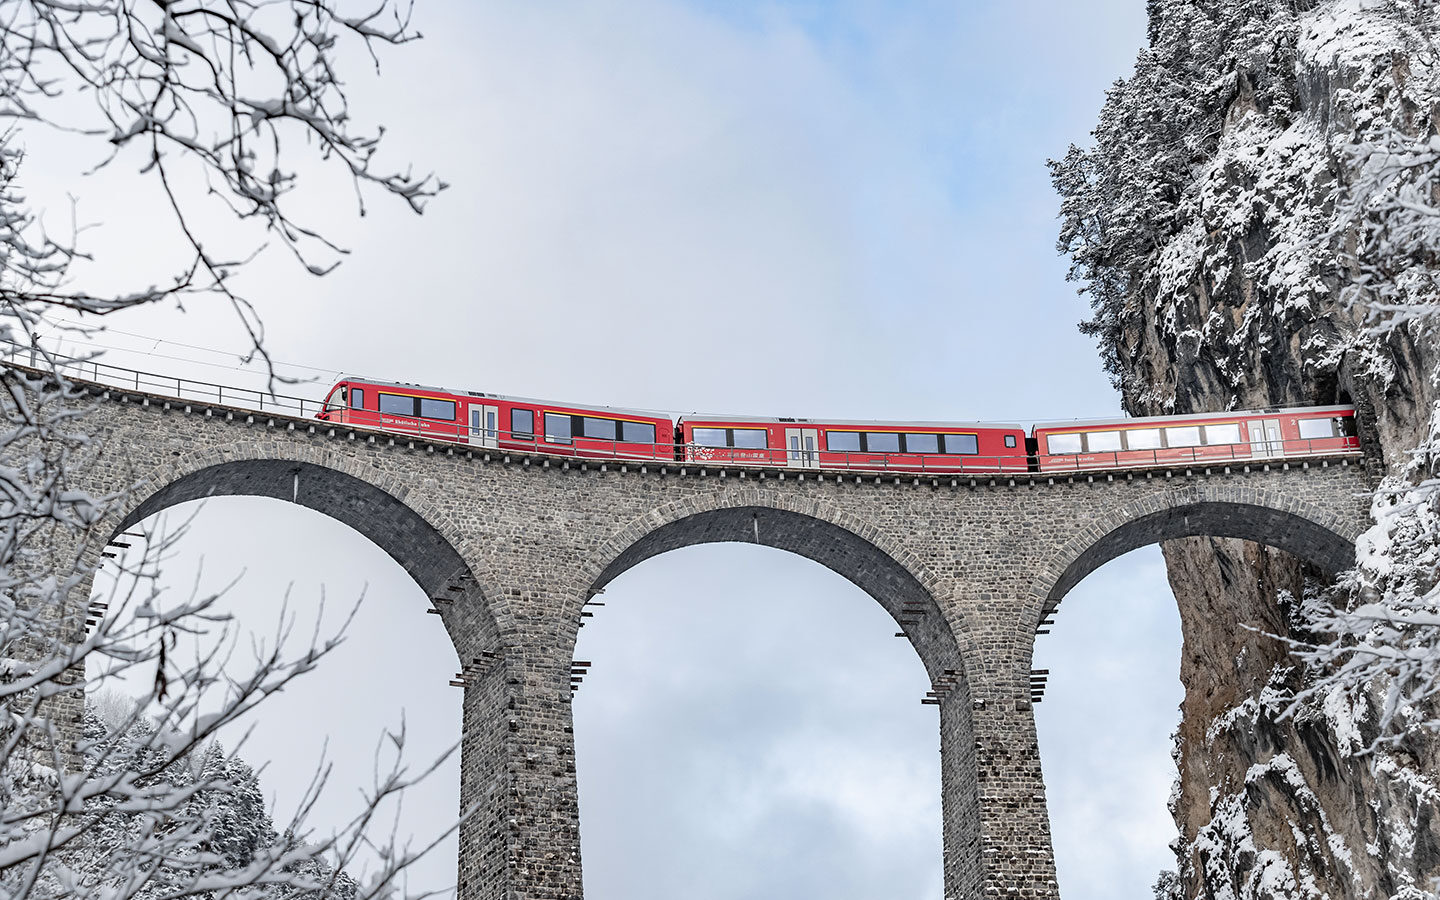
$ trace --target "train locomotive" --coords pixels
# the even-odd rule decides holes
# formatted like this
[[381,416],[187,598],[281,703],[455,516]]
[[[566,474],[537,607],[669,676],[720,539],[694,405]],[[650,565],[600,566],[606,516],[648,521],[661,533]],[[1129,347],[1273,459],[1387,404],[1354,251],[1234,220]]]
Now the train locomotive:
[[853,421],[694,415],[674,419],[651,412],[569,404],[348,377],[334,384],[317,418],[334,423],[463,444],[473,447],[584,458],[798,469],[937,474],[1070,472],[1346,454],[1359,452],[1354,406],[1340,405],[1139,418],[1104,419],[1036,424],[1030,431],[1017,424]]

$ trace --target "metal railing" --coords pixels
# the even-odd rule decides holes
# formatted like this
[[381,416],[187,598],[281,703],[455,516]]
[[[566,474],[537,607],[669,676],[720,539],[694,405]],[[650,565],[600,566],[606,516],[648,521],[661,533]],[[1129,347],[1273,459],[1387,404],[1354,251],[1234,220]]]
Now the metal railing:
[[54,372],[65,377],[120,389],[160,395],[176,399],[299,417],[311,417],[322,411],[323,403],[312,399],[276,394],[265,391],[171,376],[165,376],[102,363],[97,360],[62,356],[39,349],[5,343],[0,345],[0,361],[46,373]]
[[1006,455],[996,456],[714,447],[691,444],[633,442],[581,436],[558,437],[507,431],[451,421],[392,415],[335,406],[327,412],[322,401],[221,384],[139,371],[86,359],[64,357],[13,344],[0,344],[0,362],[42,373],[57,372],[67,378],[174,399],[301,418],[318,418],[320,424],[378,434],[399,435],[462,445],[470,449],[547,455],[552,457],[662,463],[706,467],[724,466],[928,475],[934,476],[1092,473],[1119,470],[1209,466],[1359,454],[1358,438],[1347,436],[1312,439],[1283,439],[1220,445],[1075,454]]

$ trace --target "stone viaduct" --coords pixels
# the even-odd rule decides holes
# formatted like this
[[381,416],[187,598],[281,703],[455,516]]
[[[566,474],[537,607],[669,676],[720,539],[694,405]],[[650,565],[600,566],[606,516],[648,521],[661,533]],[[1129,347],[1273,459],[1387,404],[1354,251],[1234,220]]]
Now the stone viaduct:
[[570,701],[573,654],[583,607],[605,584],[648,557],[688,545],[721,541],[761,543],[813,559],[860,586],[893,616],[929,672],[938,711],[942,762],[944,878],[946,900],[1058,898],[1029,681],[1034,635],[1071,587],[1104,562],[1147,543],[1198,535],[1244,538],[1280,548],[1330,573],[1352,564],[1355,539],[1368,522],[1369,468],[1356,457],[1073,476],[929,477],[617,463],[499,453],[79,382],[89,406],[86,430],[97,436],[79,488],[119,496],[93,530],[95,553],[116,534],[174,504],[215,495],[261,495],[306,506],[357,529],[400,563],[423,589],[448,631],[464,675],[461,807],[477,809],[460,833],[459,894],[461,900],[579,900],[582,894],[578,804]]

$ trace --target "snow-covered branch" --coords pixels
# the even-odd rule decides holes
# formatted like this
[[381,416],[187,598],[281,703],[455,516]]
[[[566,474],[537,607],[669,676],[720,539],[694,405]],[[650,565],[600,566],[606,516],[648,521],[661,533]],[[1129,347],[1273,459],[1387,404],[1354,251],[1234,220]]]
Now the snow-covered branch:
[[[338,0],[0,0],[0,305],[28,308],[54,306],[96,315],[198,293],[218,294],[232,302],[258,353],[264,354],[260,321],[250,303],[233,288],[233,277],[267,240],[276,240],[317,276],[333,269],[344,253],[317,225],[300,220],[293,193],[320,166],[338,166],[353,184],[358,214],[366,214],[365,195],[371,187],[401,200],[416,213],[444,186],[436,178],[379,161],[383,127],[363,128],[353,118],[342,72],[359,62],[377,65],[379,48],[415,40],[407,0],[375,0],[361,13]],[[183,247],[179,262],[139,288],[81,289],[74,281],[76,264],[86,258],[74,209],[64,211],[70,225],[57,235],[17,186],[26,163],[20,137],[38,127],[53,129],[90,148],[98,170],[124,158],[152,177],[160,206],[168,209]],[[237,238],[233,227],[217,233],[215,214],[223,209],[233,221],[257,223],[243,246],[227,252],[218,249]]]

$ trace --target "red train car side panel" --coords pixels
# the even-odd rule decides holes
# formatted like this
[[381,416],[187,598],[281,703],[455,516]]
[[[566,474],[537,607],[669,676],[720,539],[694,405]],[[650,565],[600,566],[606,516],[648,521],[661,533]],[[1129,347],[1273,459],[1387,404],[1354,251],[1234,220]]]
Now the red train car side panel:
[[319,417],[328,421],[493,449],[508,449],[581,457],[674,460],[674,425],[670,418],[607,408],[581,407],[502,397],[445,391],[409,385],[348,379],[334,386]]
[[728,417],[683,418],[679,424],[684,460],[711,464],[768,465],[783,467],[948,474],[963,472],[1026,472],[1025,433],[1019,426],[940,423],[877,423],[755,419]]
[[1290,456],[1309,456],[1359,451],[1353,406],[1333,406],[1281,410],[1091,421],[1034,426],[1038,467],[1043,473],[1163,465],[1244,461]]

